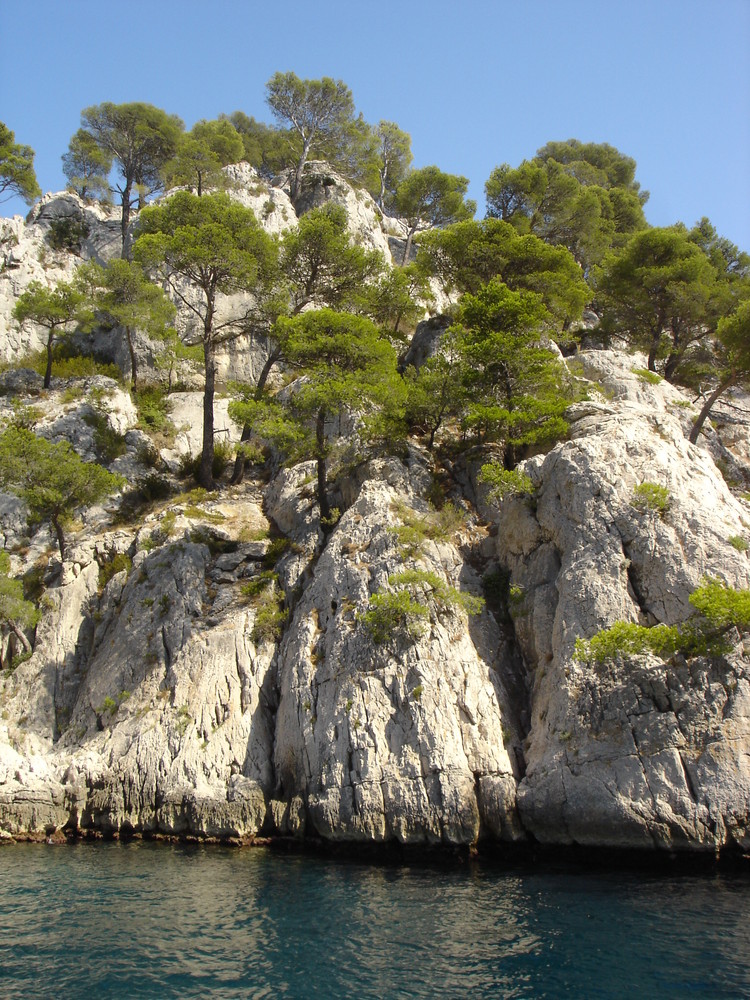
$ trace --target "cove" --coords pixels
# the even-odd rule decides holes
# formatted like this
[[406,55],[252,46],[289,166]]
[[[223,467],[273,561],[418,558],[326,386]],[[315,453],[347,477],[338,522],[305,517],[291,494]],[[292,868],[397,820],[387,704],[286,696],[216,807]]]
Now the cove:
[[536,997],[734,997],[750,995],[750,882],[745,871],[661,872],[617,868],[590,870],[580,864],[501,865],[484,861],[442,866],[406,862],[379,864],[280,853],[264,848],[244,851],[132,841],[64,846],[15,845],[0,852],[0,990],[4,996],[332,998]]

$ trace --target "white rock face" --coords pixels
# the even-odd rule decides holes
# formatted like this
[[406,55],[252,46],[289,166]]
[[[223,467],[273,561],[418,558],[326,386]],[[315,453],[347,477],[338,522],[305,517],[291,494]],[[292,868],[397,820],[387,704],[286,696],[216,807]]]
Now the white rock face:
[[[292,624],[279,652],[279,701],[274,760],[281,796],[307,801],[309,825],[324,838],[382,842],[391,839],[413,844],[472,844],[485,831],[507,840],[522,835],[515,811],[515,774],[504,738],[513,742],[513,722],[503,685],[498,630],[487,614],[469,626],[462,612],[435,613],[424,636],[415,643],[394,634],[393,641],[376,648],[358,616],[366,609],[370,594],[385,586],[389,575],[403,567],[397,542],[386,526],[393,521],[391,506],[399,494],[382,482],[369,481],[335,530],[295,611]],[[477,588],[477,582],[452,545],[432,543],[419,564],[454,583]]]
[[[519,809],[523,824],[539,841],[637,847],[718,847],[732,842],[747,846],[750,781],[747,752],[750,735],[750,679],[744,655],[721,661],[661,662],[652,657],[594,667],[576,661],[573,643],[619,620],[674,624],[690,616],[689,594],[709,575],[737,588],[750,586],[750,564],[728,541],[747,532],[745,506],[733,498],[705,449],[689,445],[683,435],[682,408],[673,408],[679,393],[667,385],[650,386],[631,371],[632,359],[607,352],[591,352],[581,358],[587,375],[596,375],[619,395],[616,402],[579,404],[569,443],[525,464],[538,489],[536,511],[524,501],[507,501],[500,514],[498,538],[500,557],[512,567],[511,583],[521,591],[514,613],[517,636],[532,677],[532,718],[526,745],[526,774],[519,787]],[[647,481],[667,487],[671,504],[663,517],[652,511],[640,512],[631,505],[633,487]]]
[[[84,202],[75,193],[46,194],[33,208],[25,221],[17,216],[10,220],[0,219],[0,275],[0,361],[15,361],[27,354],[46,347],[46,332],[32,324],[19,327],[12,318],[12,310],[18,297],[34,280],[50,287],[62,280],[69,280],[82,259],[94,258],[102,262],[119,254],[121,243],[118,210]],[[79,256],[68,251],[52,249],[47,240],[51,224],[60,219],[69,219],[87,226],[88,234],[82,241]]]
[[[575,642],[617,621],[679,624],[692,613],[690,595],[708,575],[735,587],[750,588],[750,558],[737,539],[750,539],[750,505],[732,494],[718,469],[750,486],[750,422],[745,398],[738,394],[693,447],[685,439],[697,407],[677,389],[639,376],[644,360],[608,351],[586,351],[570,367],[589,387],[589,398],[571,409],[570,439],[524,465],[536,488],[534,500],[508,499],[494,515],[490,533],[473,510],[458,534],[405,554],[394,531],[404,506],[424,515],[433,472],[430,455],[412,442],[402,458],[372,458],[330,485],[331,501],[344,512],[335,526],[320,526],[313,462],[275,470],[269,483],[249,482],[211,496],[159,502],[138,522],[111,526],[116,501],[82,513],[61,566],[47,528],[26,532],[24,507],[14,498],[0,496],[0,536],[17,575],[33,570],[42,592],[33,656],[0,678],[0,833],[43,835],[62,829],[246,838],[268,833],[360,842],[459,845],[489,840],[708,851],[750,847],[750,670],[741,638],[725,658],[639,657],[597,665],[575,658]],[[110,379],[56,380],[46,395],[33,372],[0,375],[0,426],[12,418],[15,396],[31,407],[26,416],[46,438],[69,441],[88,461],[97,458],[96,413],[125,438],[126,452],[110,464],[134,483],[148,474],[131,397]],[[33,330],[19,332],[9,320],[13,302],[30,281],[69,277],[78,258],[51,252],[44,238],[55,218],[87,219],[82,255],[104,259],[119,249],[119,215],[62,194],[45,198],[28,218],[4,221],[6,266],[0,274],[0,357],[14,358],[41,343]],[[424,581],[412,593],[429,608],[422,634],[410,638],[395,624],[383,643],[374,642],[364,618],[371,596],[395,586],[389,578],[406,568],[433,574],[445,585],[478,595],[483,573],[496,583],[509,573],[509,601],[486,594],[491,608],[474,617],[440,602]],[[367,246],[387,250],[387,238],[374,207],[322,164],[311,164],[299,207],[334,201],[346,207],[352,227]],[[240,198],[273,233],[295,224],[289,198],[242,165],[230,169]],[[162,455],[172,468],[201,449],[201,392],[172,395],[176,445]],[[220,358],[220,378],[254,379],[265,348],[239,341]],[[350,417],[331,425],[332,463],[355,452],[357,421]],[[633,490],[646,482],[666,488],[670,504],[665,512],[633,507]],[[218,440],[240,437],[219,394],[215,409]],[[414,361],[425,358],[435,337],[428,325],[414,344]],[[475,493],[459,457],[451,468],[468,498]],[[268,609],[277,611],[278,639],[268,625]],[[284,591],[283,604],[267,604],[267,596]]]
[[[379,251],[387,263],[392,261],[388,238],[383,228],[383,217],[371,195],[363,189],[355,189],[325,161],[307,161],[301,188],[295,203],[297,214],[301,215],[313,208],[331,203],[340,205],[346,210],[349,228],[357,241],[366,248]],[[288,191],[289,177],[285,175],[273,181]]]

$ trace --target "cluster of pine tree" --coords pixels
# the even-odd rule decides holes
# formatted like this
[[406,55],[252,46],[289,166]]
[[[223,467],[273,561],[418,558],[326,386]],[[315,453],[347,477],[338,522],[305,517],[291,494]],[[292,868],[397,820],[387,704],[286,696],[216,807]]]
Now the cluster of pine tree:
[[[275,74],[267,84],[266,100],[276,122],[271,127],[238,111],[185,129],[180,119],[146,103],[86,107],[62,163],[71,188],[84,198],[120,201],[123,256],[103,266],[85,262],[71,280],[50,288],[35,283],[19,297],[14,315],[19,323],[33,322],[47,331],[46,387],[51,382],[54,347],[71,332],[104,324],[121,329],[130,349],[132,388],[139,389],[133,333],[143,330],[171,355],[183,348],[173,328],[176,301],[196,317],[204,382],[203,446],[198,478],[204,488],[214,486],[214,402],[217,350],[231,338],[248,335],[266,344],[266,362],[255,384],[238,388],[231,412],[244,428],[232,481],[241,481],[247,453],[272,446],[292,459],[315,458],[321,524],[332,524],[328,482],[330,417],[352,408],[362,414],[361,437],[393,444],[412,432],[424,435],[427,447],[491,453],[507,473],[531,450],[548,446],[566,434],[564,413],[575,392],[554,341],[565,351],[575,351],[577,325],[586,307],[598,316],[600,338],[646,351],[649,369],[668,380],[706,389],[706,402],[691,431],[695,440],[715,400],[730,387],[750,381],[750,259],[702,218],[696,226],[649,227],[634,160],[605,143],[550,142],[523,164],[497,166],[486,182],[487,210],[481,222],[466,195],[468,180],[431,166],[413,169],[410,136],[392,121],[369,125],[356,111],[350,89],[340,80],[300,80],[294,73]],[[370,191],[381,211],[398,220],[403,238],[397,267],[356,243],[340,205],[313,209],[281,237],[269,236],[252,212],[232,199],[224,166],[245,159],[268,181],[282,173],[294,204],[303,189],[306,165],[312,157],[325,159],[350,180]],[[454,301],[439,349],[418,368],[403,365],[406,337],[429,308],[437,285]],[[31,150],[0,124],[0,191],[16,192],[31,201],[39,195]],[[18,449],[31,443],[13,427],[0,437],[0,475],[8,488],[18,488]],[[269,388],[274,365],[299,378],[297,391],[276,395]],[[222,298],[240,291],[251,306],[229,315],[218,307]],[[170,197],[148,204],[155,192],[178,187]],[[58,531],[59,516],[43,510],[38,516],[50,518]]]

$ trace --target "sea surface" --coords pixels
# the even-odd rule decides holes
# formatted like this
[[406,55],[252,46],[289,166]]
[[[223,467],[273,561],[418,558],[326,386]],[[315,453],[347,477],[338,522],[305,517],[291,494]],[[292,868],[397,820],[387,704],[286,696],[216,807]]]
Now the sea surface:
[[362,863],[279,853],[266,848],[234,849],[117,842],[68,846],[14,845],[0,849],[0,997],[309,998],[465,998],[504,997],[649,998],[750,997],[750,878],[747,873],[605,870],[531,863],[510,867],[482,861],[451,865]]

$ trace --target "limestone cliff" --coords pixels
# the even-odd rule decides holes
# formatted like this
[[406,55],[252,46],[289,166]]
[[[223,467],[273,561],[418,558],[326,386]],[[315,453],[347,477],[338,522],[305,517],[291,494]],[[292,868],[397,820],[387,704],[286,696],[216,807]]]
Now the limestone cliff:
[[[570,439],[524,463],[536,493],[490,507],[469,463],[458,458],[449,477],[414,440],[401,456],[365,455],[332,477],[341,519],[322,531],[312,489],[314,466],[273,467],[221,491],[154,497],[134,513],[119,500],[87,511],[62,565],[44,528],[28,536],[18,501],[3,498],[0,528],[16,574],[34,570],[42,614],[31,657],[0,678],[0,830],[11,835],[69,830],[246,838],[268,834],[371,843],[470,845],[487,840],[697,850],[750,847],[750,672],[742,639],[720,659],[640,656],[597,666],[575,658],[575,641],[619,620],[674,624],[691,614],[688,597],[706,575],[736,587],[750,587],[749,555],[730,540],[747,535],[750,506],[729,488],[717,465],[739,477],[747,474],[747,403],[737,398],[697,447],[686,442],[692,402],[668,383],[653,384],[638,374],[639,360],[610,351],[584,351],[569,364],[589,398],[570,409]],[[129,396],[106,378],[82,384],[57,380],[45,398],[33,374],[4,374],[3,420],[11,413],[10,396],[43,411],[34,417],[39,434],[70,440],[85,458],[99,448],[86,414],[93,407],[124,440],[124,452],[110,464],[138,484],[154,476]],[[420,629],[374,638],[366,617],[369,600],[405,568],[467,595],[486,597],[485,609],[473,616],[425,582],[419,595],[428,609]],[[27,226],[13,222],[21,237],[0,300],[1,312],[33,272],[41,213],[68,195],[46,200]],[[172,469],[199,445],[190,427],[197,398],[178,393],[172,415],[182,430],[162,454]],[[429,526],[437,472],[453,518],[406,546],[398,529],[407,519]],[[638,510],[631,502],[636,484],[655,482],[669,490],[668,511]],[[269,226],[285,224],[283,190],[247,194],[271,202]],[[333,197],[327,175],[314,168],[306,198]],[[357,218],[378,246],[387,236],[365,205]],[[5,356],[21,349],[11,333],[0,331]]]

